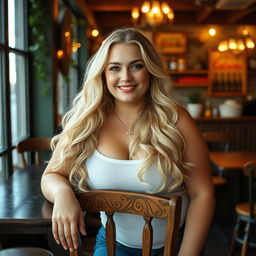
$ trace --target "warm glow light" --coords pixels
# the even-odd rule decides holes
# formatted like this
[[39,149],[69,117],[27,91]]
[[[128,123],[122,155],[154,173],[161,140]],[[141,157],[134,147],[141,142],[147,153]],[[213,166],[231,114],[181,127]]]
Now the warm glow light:
[[174,14],[172,10],[171,12],[167,14],[167,16],[169,20],[173,20],[174,18]]
[[150,2],[149,1],[145,1],[142,6],[141,8],[141,12],[144,13],[148,13],[150,10]]
[[[144,1],[140,9],[138,8],[133,8],[131,12],[132,19],[137,23],[138,18],[141,16],[140,20],[142,24],[139,24],[143,26],[146,24],[153,26],[157,26],[161,24],[169,24],[173,21],[174,17],[174,13],[172,9],[168,4],[166,0],[159,1],[155,0],[151,0],[153,1]],[[145,15],[141,15],[142,12]]]
[[166,14],[168,14],[170,12],[170,8],[167,2],[163,2],[161,6],[162,12]]
[[235,39],[232,38],[230,39],[229,40],[228,46],[230,50],[236,50],[238,47],[237,43]]
[[252,39],[250,38],[246,38],[245,43],[247,48],[249,49],[253,49],[255,46],[255,45]]
[[242,32],[244,36],[246,36],[250,33],[249,32],[247,28],[243,28]]
[[160,7],[160,3],[157,1],[153,1],[151,12],[154,14],[158,15],[161,11]]
[[97,37],[99,35],[99,31],[97,29],[93,29],[95,30],[92,30],[92,35],[93,37]]
[[63,50],[58,50],[57,53],[57,58],[60,59],[62,58],[64,54]]
[[241,39],[240,39],[237,41],[238,49],[241,51],[245,50],[245,45],[243,40]]
[[135,20],[139,18],[140,14],[139,12],[139,8],[136,7],[132,9],[132,13],[131,14],[133,19],[135,19]]
[[223,41],[219,44],[218,49],[220,52],[223,52],[228,50],[228,42],[227,41]]
[[212,28],[211,27],[208,31],[209,35],[213,37],[214,36],[216,35],[216,29]]
[[69,37],[70,36],[70,32],[66,31],[64,35],[66,36],[64,37]]
[[77,52],[78,48],[77,50],[77,47],[73,46],[72,49],[73,52]]

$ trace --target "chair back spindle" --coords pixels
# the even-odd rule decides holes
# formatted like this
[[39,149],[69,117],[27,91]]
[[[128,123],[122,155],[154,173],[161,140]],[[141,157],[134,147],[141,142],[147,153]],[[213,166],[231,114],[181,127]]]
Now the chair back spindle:
[[82,209],[90,212],[99,211],[103,211],[107,214],[106,233],[107,251],[109,256],[115,256],[116,231],[113,216],[115,212],[130,214],[141,215],[144,219],[145,222],[142,233],[142,256],[150,256],[152,248],[153,238],[153,229],[151,223],[152,219],[155,218],[166,219],[167,221],[166,239],[164,251],[164,256],[168,256],[175,255],[177,246],[180,222],[181,206],[181,197],[177,196],[173,196],[171,199],[157,196],[139,193],[113,190],[94,190],[90,191],[77,193],[77,197]]

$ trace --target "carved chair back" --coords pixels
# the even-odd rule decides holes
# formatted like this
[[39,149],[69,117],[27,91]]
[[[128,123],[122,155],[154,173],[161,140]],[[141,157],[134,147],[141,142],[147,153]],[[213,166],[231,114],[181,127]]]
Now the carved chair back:
[[27,165],[27,161],[26,161],[24,153],[27,152],[33,152],[35,156],[35,164],[41,164],[40,151],[51,151],[50,143],[52,138],[50,137],[41,137],[39,138],[30,138],[25,140],[18,143],[16,147],[18,153],[20,154],[22,166],[24,169]]
[[143,256],[150,256],[151,254],[153,233],[151,222],[153,218],[167,219],[166,239],[164,252],[164,256],[176,255],[176,249],[178,238],[180,222],[181,206],[181,197],[174,196],[170,199],[168,198],[139,193],[111,190],[93,190],[86,192],[78,193],[77,197],[83,211],[84,210],[93,212],[96,211],[103,211],[107,214],[106,232],[106,236],[108,256],[115,256],[115,240],[116,242],[115,224],[113,218],[115,212],[130,214],[140,215],[144,218],[145,224],[142,233],[142,244]]

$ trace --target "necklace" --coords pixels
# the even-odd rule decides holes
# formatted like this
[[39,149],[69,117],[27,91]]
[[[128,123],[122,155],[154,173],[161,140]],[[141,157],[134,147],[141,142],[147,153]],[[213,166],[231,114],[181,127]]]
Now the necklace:
[[115,110],[114,112],[116,116],[120,122],[126,129],[127,130],[126,134],[129,135],[133,135],[134,134],[134,130],[133,129],[131,124],[131,126],[127,126],[125,122],[123,122],[121,118],[119,116]]

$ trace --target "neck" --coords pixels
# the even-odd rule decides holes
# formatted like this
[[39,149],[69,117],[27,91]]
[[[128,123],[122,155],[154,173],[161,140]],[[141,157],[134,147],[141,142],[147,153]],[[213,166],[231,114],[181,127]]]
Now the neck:
[[128,104],[116,104],[114,110],[114,112],[116,116],[120,123],[122,123],[122,124],[127,131],[127,135],[132,135],[134,134],[133,125],[137,118],[141,110],[141,106],[128,106]]

